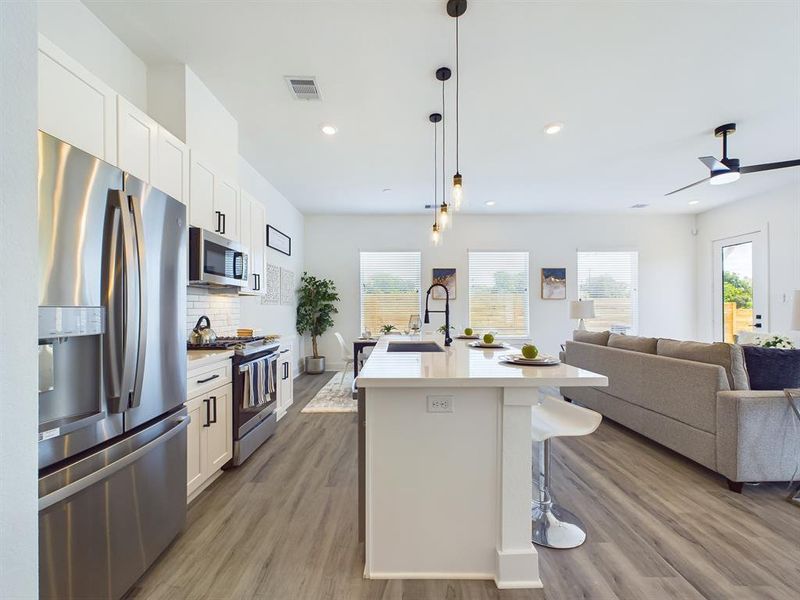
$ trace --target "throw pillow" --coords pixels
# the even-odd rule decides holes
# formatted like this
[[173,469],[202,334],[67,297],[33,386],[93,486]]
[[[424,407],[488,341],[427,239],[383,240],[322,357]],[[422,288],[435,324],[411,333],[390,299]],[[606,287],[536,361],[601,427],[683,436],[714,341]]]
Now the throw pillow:
[[786,349],[764,348],[756,346],[743,346],[746,367],[750,381],[750,389],[755,390],[781,390],[791,388],[800,388],[800,349]]

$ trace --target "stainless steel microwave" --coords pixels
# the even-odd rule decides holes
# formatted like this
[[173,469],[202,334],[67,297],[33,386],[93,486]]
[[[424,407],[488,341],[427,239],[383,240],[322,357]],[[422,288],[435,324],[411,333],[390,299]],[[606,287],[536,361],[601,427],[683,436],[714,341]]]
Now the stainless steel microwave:
[[214,233],[200,228],[190,227],[189,234],[189,283],[195,285],[201,284],[225,286],[246,287],[248,283],[248,253],[243,245]]

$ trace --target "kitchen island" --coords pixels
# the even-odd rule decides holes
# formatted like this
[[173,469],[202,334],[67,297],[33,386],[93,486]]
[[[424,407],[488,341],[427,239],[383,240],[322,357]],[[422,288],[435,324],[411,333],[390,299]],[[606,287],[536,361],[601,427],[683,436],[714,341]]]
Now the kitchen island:
[[392,335],[382,337],[359,375],[359,469],[361,537],[365,544],[365,577],[379,579],[431,578],[436,579],[493,579],[499,588],[541,588],[537,553],[531,542],[531,406],[539,400],[540,389],[562,386],[607,386],[607,377],[570,366],[526,367],[501,363],[499,357],[518,348],[486,350],[469,347],[467,340],[454,340],[452,346],[444,348],[441,336],[423,340],[437,343],[439,351],[404,351],[400,344],[420,343],[420,337]]

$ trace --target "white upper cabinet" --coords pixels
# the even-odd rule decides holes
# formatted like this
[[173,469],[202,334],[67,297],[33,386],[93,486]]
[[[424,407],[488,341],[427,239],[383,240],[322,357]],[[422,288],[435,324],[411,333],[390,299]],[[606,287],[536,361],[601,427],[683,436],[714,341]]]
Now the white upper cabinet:
[[155,168],[154,168],[152,184],[157,188],[183,203],[187,203],[189,198],[189,179],[190,161],[188,147],[175,136],[159,125],[158,132]]
[[215,177],[214,198],[214,222],[219,223],[218,228],[218,233],[232,240],[239,241],[239,190],[237,185],[231,181],[219,177]]
[[219,221],[214,213],[214,201],[215,179],[214,173],[208,165],[192,151],[190,154],[191,158],[190,175],[190,198],[189,209],[191,226],[198,227],[211,231],[219,232]]
[[159,125],[145,113],[137,108],[121,96],[118,96],[117,115],[117,159],[119,168],[148,183],[155,185],[154,179]]
[[254,293],[264,293],[265,254],[266,236],[266,211],[263,204],[242,190],[240,200],[240,212],[241,216],[239,229],[241,241],[249,249],[249,280],[247,290]]
[[116,111],[117,95],[114,91],[40,34],[38,58],[38,123],[39,129],[112,164],[117,165],[117,124]]

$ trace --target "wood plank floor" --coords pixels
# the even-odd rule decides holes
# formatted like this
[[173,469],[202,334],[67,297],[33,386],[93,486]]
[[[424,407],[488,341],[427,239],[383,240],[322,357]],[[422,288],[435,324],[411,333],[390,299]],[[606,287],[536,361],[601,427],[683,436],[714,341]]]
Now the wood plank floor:
[[555,497],[585,520],[588,528],[588,542],[578,549],[565,551],[539,549],[544,590],[497,590],[492,582],[444,581],[364,581],[357,536],[356,416],[349,414],[299,414],[299,410],[331,378],[329,374],[299,377],[295,383],[295,404],[280,425],[278,433],[240,468],[227,472],[190,506],[187,529],[129,593],[128,599],[401,600],[453,600],[698,599],[775,600],[800,598],[800,509],[784,501],[785,491],[781,485],[747,486],[742,496],[728,491],[721,477],[609,421],[591,436],[554,442]]

